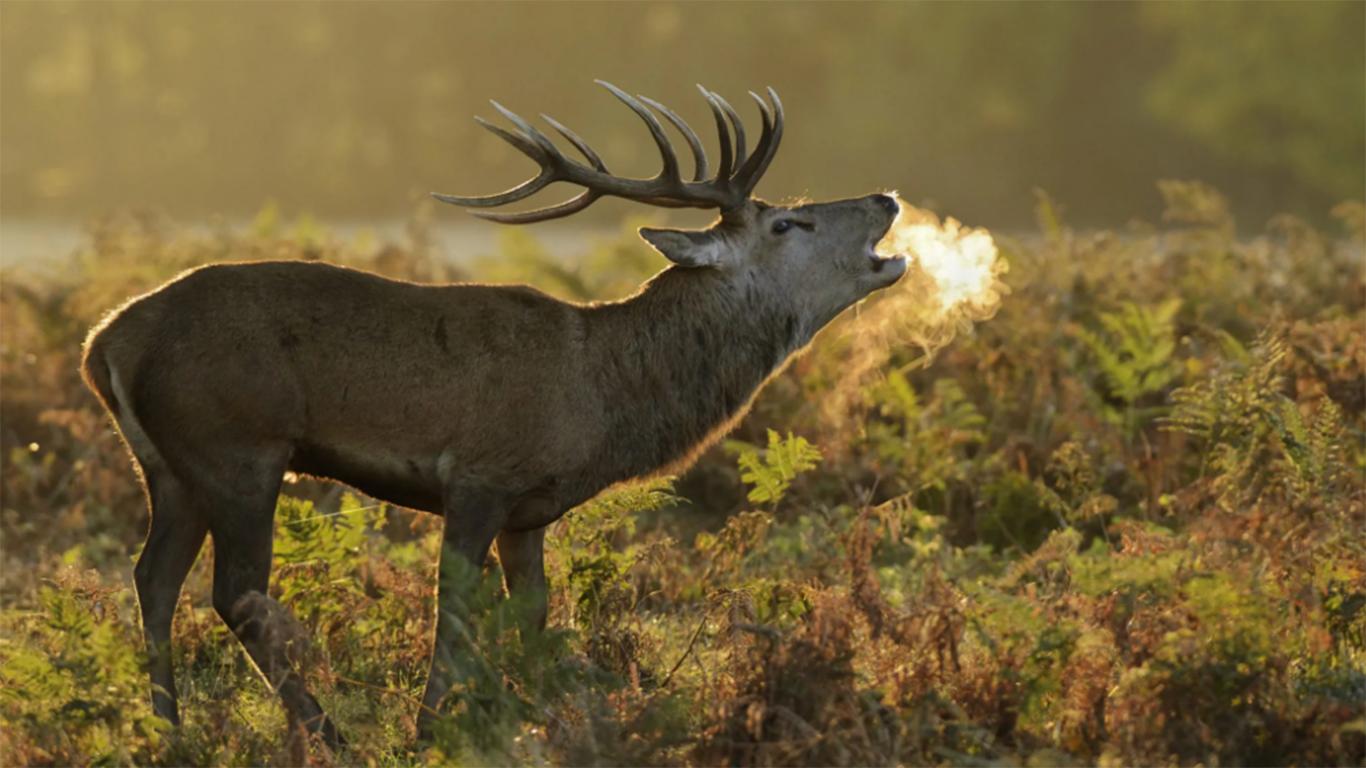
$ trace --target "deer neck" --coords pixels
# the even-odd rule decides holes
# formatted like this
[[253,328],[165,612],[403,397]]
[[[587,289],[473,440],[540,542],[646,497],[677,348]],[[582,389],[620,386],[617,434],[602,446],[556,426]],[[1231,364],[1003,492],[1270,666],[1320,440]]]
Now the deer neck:
[[608,427],[598,460],[613,483],[662,468],[666,471],[690,460],[742,416],[758,389],[811,334],[796,311],[755,284],[707,270],[687,270],[675,267],[658,274],[636,295],[621,302],[597,305],[588,310],[589,344],[598,391],[603,393]]

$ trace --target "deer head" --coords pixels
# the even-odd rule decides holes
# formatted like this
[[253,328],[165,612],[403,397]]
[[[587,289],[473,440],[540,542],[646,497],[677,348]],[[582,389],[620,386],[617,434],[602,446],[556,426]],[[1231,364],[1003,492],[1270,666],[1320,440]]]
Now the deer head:
[[[807,338],[847,307],[875,291],[895,283],[907,269],[904,257],[881,258],[873,250],[900,210],[894,197],[882,194],[824,203],[775,205],[750,196],[776,154],[784,131],[784,108],[775,90],[768,88],[768,101],[751,91],[762,118],[762,131],[753,152],[747,155],[745,126],[734,108],[720,96],[698,85],[712,111],[717,130],[721,161],[713,176],[699,136],[681,116],[662,104],[644,96],[634,97],[608,82],[597,81],[645,122],[663,160],[659,174],[646,180],[613,176],[598,153],[576,133],[547,115],[540,116],[586,158],[587,165],[567,157],[545,133],[494,100],[493,105],[516,129],[509,130],[477,117],[478,122],[541,165],[538,175],[504,192],[479,198],[434,194],[439,201],[473,209],[473,215],[503,224],[525,224],[559,218],[584,210],[605,195],[663,207],[715,208],[721,213],[714,225],[702,230],[642,228],[639,235],[679,268],[719,273],[729,283],[799,307]],[[522,212],[479,211],[527,199],[554,182],[568,182],[584,188],[577,196],[559,204]],[[658,115],[671,124],[689,145],[696,164],[691,181],[684,179],[678,158]]]

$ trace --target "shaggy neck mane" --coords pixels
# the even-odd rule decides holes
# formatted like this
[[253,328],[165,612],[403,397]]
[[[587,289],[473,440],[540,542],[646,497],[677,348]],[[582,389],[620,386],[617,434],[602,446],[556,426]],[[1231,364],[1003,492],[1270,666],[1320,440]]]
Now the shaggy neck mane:
[[765,295],[756,285],[730,279],[716,270],[672,267],[658,274],[635,295],[620,302],[587,307],[587,345],[599,392],[614,392],[619,399],[608,404],[606,439],[596,456],[608,484],[656,470],[668,471],[692,459],[742,416],[759,387],[808,336],[795,313]]

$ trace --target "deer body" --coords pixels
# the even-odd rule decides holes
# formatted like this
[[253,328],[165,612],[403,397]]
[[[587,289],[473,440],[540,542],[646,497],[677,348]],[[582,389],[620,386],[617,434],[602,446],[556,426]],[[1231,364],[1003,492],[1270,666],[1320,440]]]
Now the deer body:
[[[205,471],[192,455],[197,445],[283,443],[288,449],[287,469],[343,482],[377,498],[440,515],[443,486],[462,476],[500,489],[514,500],[511,526],[539,528],[613,483],[669,468],[708,443],[707,437],[739,415],[765,378],[809,337],[797,308],[764,305],[757,290],[747,297],[678,267],[666,270],[626,301],[592,305],[567,304],[525,286],[418,285],[315,262],[265,262],[208,266],[195,270],[130,304],[93,333],[87,362],[103,400],[117,404],[121,420],[136,420],[158,454],[177,474],[222,484],[215,471]],[[101,381],[101,369],[118,370],[128,389],[126,403]],[[421,391],[422,396],[395,401],[394,392]],[[514,503],[524,497],[534,502],[524,511]]]
[[[509,590],[532,594],[539,604],[533,625],[545,622],[543,540],[546,526],[613,483],[684,465],[738,419],[765,380],[844,308],[901,277],[906,262],[874,256],[873,247],[890,226],[899,206],[887,195],[791,207],[772,206],[747,196],[775,151],[782,128],[782,109],[772,92],[774,112],[761,100],[765,131],[753,155],[745,159],[743,130],[729,105],[708,93],[722,138],[722,167],[714,181],[683,182],[657,122],[640,103],[613,88],[650,126],[665,158],[665,174],[654,180],[617,179],[569,129],[552,122],[592,163],[592,168],[568,161],[538,131],[504,110],[522,133],[492,129],[544,164],[542,176],[510,192],[488,198],[441,198],[467,206],[502,205],[560,179],[582,184],[588,191],[566,204],[521,214],[481,214],[518,224],[572,213],[606,193],[658,204],[721,207],[722,218],[706,231],[642,229],[641,236],[674,263],[621,302],[568,304],[524,286],[418,285],[324,264],[295,262],[214,265],[191,271],[125,306],[93,329],[82,370],[120,429],[142,475],[152,513],[147,541],[135,569],[157,713],[175,722],[178,716],[169,650],[171,621],[181,585],[206,535],[215,539],[213,604],[296,716],[335,745],[341,738],[297,675],[252,629],[242,598],[268,588],[274,508],[287,469],[341,481],[381,499],[445,516],[442,568],[453,558],[482,565],[495,541]],[[450,622],[440,621],[419,730],[425,734],[451,680],[446,659],[460,640]],[[649,101],[691,140],[701,180],[708,166],[693,133],[668,109]],[[455,611],[459,600],[441,588],[438,610]],[[721,118],[724,111],[736,130],[734,154]]]

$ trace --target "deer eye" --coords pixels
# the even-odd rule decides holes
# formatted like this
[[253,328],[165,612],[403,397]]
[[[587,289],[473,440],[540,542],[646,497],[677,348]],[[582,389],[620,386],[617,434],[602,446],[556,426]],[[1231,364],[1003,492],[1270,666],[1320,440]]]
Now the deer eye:
[[790,218],[783,218],[775,221],[771,228],[772,234],[780,235],[790,230],[791,228],[796,227],[809,232],[815,230],[815,224],[813,222]]
[[772,230],[774,234],[781,234],[787,231],[793,227],[797,227],[805,231],[814,231],[815,227],[814,222],[795,219],[784,218],[776,221],[773,225]]

